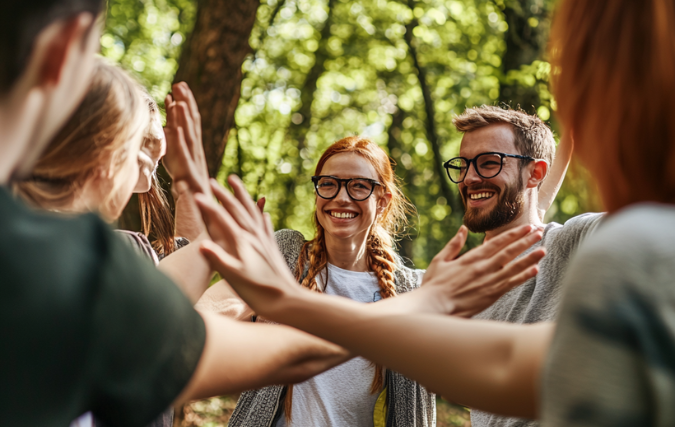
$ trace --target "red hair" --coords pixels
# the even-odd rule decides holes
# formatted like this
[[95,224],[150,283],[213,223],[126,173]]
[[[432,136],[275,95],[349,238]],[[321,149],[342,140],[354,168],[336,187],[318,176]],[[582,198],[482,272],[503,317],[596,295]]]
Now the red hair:
[[576,152],[597,180],[606,209],[612,212],[630,204],[645,201],[675,203],[675,111],[672,100],[675,86],[675,4],[672,0],[567,0],[562,2],[554,20],[551,42],[553,88],[558,105],[558,115],[564,126],[574,134]]

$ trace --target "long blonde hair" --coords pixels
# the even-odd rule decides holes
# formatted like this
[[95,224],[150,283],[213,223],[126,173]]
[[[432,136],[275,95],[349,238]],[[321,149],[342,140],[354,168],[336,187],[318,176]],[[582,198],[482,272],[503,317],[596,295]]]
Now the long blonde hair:
[[[127,160],[129,151],[128,143],[140,132],[146,132],[149,121],[149,111],[144,100],[140,86],[121,69],[105,62],[100,57],[96,63],[94,75],[88,91],[84,99],[71,118],[52,141],[35,166],[30,178],[15,184],[14,191],[33,204],[45,209],[70,212],[76,198],[88,181],[95,178],[107,164],[115,171]],[[121,185],[120,180],[126,178],[113,175],[113,189],[104,201],[104,207],[111,212],[120,211],[121,207],[116,205],[114,195]]]
[[[316,167],[315,175],[320,175],[327,160],[336,154],[345,153],[356,153],[368,161],[374,168],[385,192],[391,193],[391,200],[383,212],[376,220],[367,239],[367,262],[369,269],[376,274],[382,299],[396,296],[395,272],[401,263],[394,249],[394,243],[397,236],[406,229],[408,215],[415,211],[414,207],[405,197],[399,187],[399,183],[392,166],[395,162],[375,143],[366,137],[352,136],[340,140],[331,145],[322,155]],[[316,237],[304,244],[297,263],[296,278],[303,287],[320,292],[316,277],[327,267],[327,251],[325,241],[325,231],[319,222],[315,212],[314,219],[316,230]],[[371,393],[375,393],[382,389],[384,382],[384,367],[376,365],[376,372],[371,387]],[[292,397],[292,386],[289,386],[286,394],[285,411],[287,419],[291,419]]]

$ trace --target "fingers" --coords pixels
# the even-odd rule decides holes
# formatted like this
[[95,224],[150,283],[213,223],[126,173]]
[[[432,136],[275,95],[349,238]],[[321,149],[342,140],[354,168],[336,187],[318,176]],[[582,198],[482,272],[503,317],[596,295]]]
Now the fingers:
[[496,274],[491,280],[496,283],[497,287],[503,289],[502,294],[519,285],[537,274],[538,269],[537,265],[545,255],[545,248],[539,248],[507,266]]
[[274,228],[272,223],[270,214],[268,213],[264,213],[265,231],[268,237],[272,238],[273,240],[274,236]]
[[444,261],[450,261],[456,258],[465,244],[468,236],[468,230],[463,224],[456,234],[448,243],[441,252],[437,255]]
[[227,211],[208,197],[199,193],[194,196],[196,204],[199,209],[208,232],[212,239],[222,246],[226,246],[233,250],[236,237],[239,234],[240,228]]
[[261,213],[264,213],[264,208],[266,200],[265,197],[261,197],[256,203],[257,206]]
[[[242,205],[238,199],[213,179],[211,181],[211,189],[215,197],[219,200],[223,207],[231,216],[241,228],[253,234],[257,234],[258,231],[264,230],[264,225],[261,223],[257,223],[257,217],[252,217],[248,210]],[[254,214],[260,215],[261,214],[254,209]]]
[[230,277],[231,272],[239,269],[240,263],[237,259],[233,257],[217,244],[210,240],[206,240],[200,243],[200,252],[207,260],[212,269],[216,271],[224,277]]
[[239,177],[235,175],[230,175],[228,178],[228,182],[232,188],[235,196],[239,202],[247,211],[251,218],[260,219],[260,211],[247,191],[243,183]]
[[181,101],[185,102],[189,109],[190,116],[195,124],[195,127],[197,131],[197,135],[201,140],[201,118],[196,100],[193,93],[186,82],[180,82],[172,86],[174,91]]
[[505,232],[489,240],[479,247],[468,252],[461,258],[466,262],[471,262],[492,257],[494,255],[510,244],[527,235],[533,231],[535,227],[531,225],[525,225]]
[[497,253],[492,256],[491,261],[492,267],[499,268],[511,262],[528,248],[537,242],[542,238],[543,234],[540,230],[527,235],[512,243]]
[[190,115],[189,108],[186,102],[180,100],[176,105],[178,124],[178,126],[182,127],[185,131],[187,141],[190,152],[191,158],[195,158],[195,152],[199,149],[198,144],[202,144],[201,143],[196,134],[195,124]]

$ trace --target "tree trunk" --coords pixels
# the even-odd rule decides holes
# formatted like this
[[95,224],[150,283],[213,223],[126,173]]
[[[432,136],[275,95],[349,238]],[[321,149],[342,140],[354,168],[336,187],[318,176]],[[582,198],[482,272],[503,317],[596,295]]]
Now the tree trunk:
[[[452,215],[462,216],[464,211],[463,206],[458,197],[451,187],[442,165],[444,160],[440,152],[440,142],[435,123],[435,106],[431,94],[431,90],[427,82],[426,75],[426,71],[420,63],[416,46],[417,42],[414,37],[413,32],[414,28],[418,25],[418,20],[414,17],[406,27],[405,40],[416,70],[423,97],[426,116],[426,134],[434,155],[434,169],[440,182],[442,193],[452,210]],[[408,0],[408,5],[412,10],[415,6],[413,0]]]
[[536,87],[527,87],[514,82],[507,81],[507,77],[510,71],[517,71],[524,65],[528,65],[541,58],[548,38],[548,22],[550,11],[548,6],[551,0],[509,0],[504,2],[503,15],[509,28],[505,35],[506,49],[502,57],[502,68],[503,78],[500,87],[500,102],[508,104],[514,108],[518,106],[530,113],[541,103],[538,92]]
[[321,31],[321,37],[318,48],[315,54],[315,61],[306,78],[301,91],[300,108],[294,114],[298,114],[301,119],[298,123],[291,122],[285,138],[294,141],[299,155],[289,158],[292,168],[288,176],[287,190],[284,198],[278,207],[282,215],[282,220],[285,227],[290,227],[288,220],[292,214],[291,210],[297,203],[295,189],[299,181],[305,178],[303,173],[301,151],[306,148],[306,138],[311,126],[312,112],[312,105],[317,87],[318,80],[325,71],[325,63],[329,56],[327,44],[331,34],[331,27],[333,19],[334,0],[328,0],[328,12],[327,18]]
[[195,27],[184,47],[174,81],[186,81],[193,91],[201,113],[204,148],[210,176],[215,177],[220,169],[229,131],[234,126],[234,113],[239,101],[242,76],[241,67],[246,57],[250,52],[249,39],[255,20],[260,0],[201,0],[199,5]]

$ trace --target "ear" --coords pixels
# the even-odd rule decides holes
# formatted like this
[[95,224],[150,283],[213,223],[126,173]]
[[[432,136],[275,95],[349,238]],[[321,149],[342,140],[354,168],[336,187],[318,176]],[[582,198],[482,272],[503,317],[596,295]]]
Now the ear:
[[527,188],[535,188],[539,186],[541,182],[545,179],[548,173],[549,167],[548,163],[544,160],[538,159],[532,162],[533,166],[531,165],[529,169],[530,171],[529,176],[527,179]]
[[386,209],[390,203],[392,198],[392,194],[390,192],[386,192],[378,199],[377,204],[377,214],[379,215],[383,213]]
[[84,50],[87,45],[87,40],[95,18],[90,13],[81,13],[65,21],[55,23],[45,31],[39,37],[35,51],[38,54],[42,54],[41,64],[39,65],[38,84],[42,86],[56,86],[60,81],[69,56],[70,52],[76,49]]

